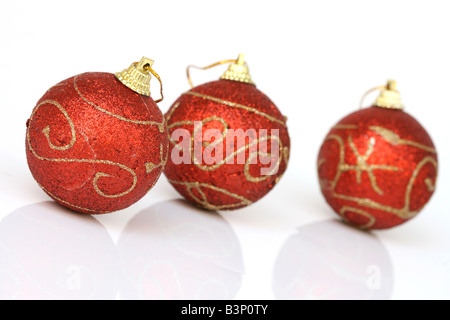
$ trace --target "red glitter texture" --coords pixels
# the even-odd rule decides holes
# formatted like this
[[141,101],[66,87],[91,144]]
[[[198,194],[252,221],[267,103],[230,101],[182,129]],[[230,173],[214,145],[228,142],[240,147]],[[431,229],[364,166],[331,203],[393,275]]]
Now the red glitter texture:
[[345,220],[358,227],[368,229],[386,229],[402,224],[417,215],[430,199],[434,191],[437,177],[437,154],[431,138],[422,126],[412,117],[403,111],[372,107],[354,112],[341,120],[328,134],[320,150],[318,157],[318,173],[322,192],[330,206]]
[[38,102],[27,124],[26,151],[29,168],[35,179],[44,191],[57,202],[75,211],[93,214],[99,214],[111,212],[126,208],[139,200],[153,187],[162,172],[168,149],[167,129],[163,123],[163,115],[152,98],[135,93],[120,82],[113,74],[92,72],[81,74],[63,81],[48,90]]
[[[261,168],[270,166],[259,161],[246,167],[246,163],[238,162],[238,155],[233,164],[224,161],[206,164],[204,157],[198,164],[192,163],[175,164],[170,156],[175,147],[182,140],[169,142],[169,158],[164,173],[176,190],[188,200],[201,207],[212,210],[231,210],[241,208],[249,205],[264,197],[277,183],[287,167],[289,153],[290,141],[286,124],[286,120],[270,99],[253,85],[231,80],[218,80],[201,85],[182,95],[165,115],[170,134],[177,129],[186,129],[194,137],[194,121],[203,121],[202,130],[203,135],[207,129],[216,129],[225,134],[225,127],[236,130],[241,129],[245,132],[252,129],[256,131],[257,135],[246,140],[246,147],[261,140],[260,129],[266,129],[269,137],[272,129],[277,129],[279,134],[280,149],[273,152],[279,154],[279,164],[277,172],[271,175],[261,175]],[[237,141],[233,146],[229,145],[225,136],[222,145],[222,159],[226,159],[231,152],[244,153],[246,162],[251,154],[250,148],[239,152]],[[203,142],[202,153],[207,145],[214,140],[202,138],[208,142]],[[268,142],[268,152],[272,152],[270,142]]]

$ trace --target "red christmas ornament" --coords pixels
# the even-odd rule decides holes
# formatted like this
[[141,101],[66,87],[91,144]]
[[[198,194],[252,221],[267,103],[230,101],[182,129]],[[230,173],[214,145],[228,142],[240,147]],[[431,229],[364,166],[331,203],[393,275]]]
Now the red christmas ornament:
[[245,207],[255,202],[267,194],[278,183],[288,164],[290,141],[285,118],[269,98],[255,87],[250,77],[242,55],[237,60],[225,61],[214,64],[204,69],[226,62],[234,62],[220,80],[211,82],[196,87],[180,96],[166,114],[166,119],[170,137],[169,150],[169,158],[164,172],[169,181],[180,194],[198,206],[211,210],[230,210]]
[[27,123],[26,151],[29,167],[35,179],[43,190],[58,203],[76,211],[92,214],[102,214],[126,208],[141,199],[156,183],[166,162],[168,146],[167,131],[162,113],[155,102],[150,96],[150,72],[159,78],[151,68],[152,60],[144,58],[138,63],[132,64],[129,68],[117,74],[92,72],[81,74],[63,81],[48,90],[38,102]]
[[403,111],[403,107],[394,81],[389,81],[372,107],[357,111],[345,117],[334,126],[325,139],[318,156],[318,174],[322,192],[330,206],[345,220],[358,227],[368,229],[385,229],[399,225],[416,216],[430,199],[435,189],[438,167],[437,153],[431,138],[422,126],[411,116]]

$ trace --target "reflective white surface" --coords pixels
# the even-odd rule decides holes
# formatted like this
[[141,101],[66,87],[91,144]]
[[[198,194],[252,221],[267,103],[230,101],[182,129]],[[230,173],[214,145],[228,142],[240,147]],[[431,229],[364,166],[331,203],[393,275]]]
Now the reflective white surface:
[[[444,0],[418,1],[247,1],[229,0],[226,5],[204,0],[193,3],[185,1],[34,1],[1,0],[0,8],[0,205],[0,298],[5,299],[417,299],[450,299],[450,169],[450,147],[448,143],[450,48],[448,41],[450,3]],[[220,60],[236,58],[240,52],[245,54],[252,77],[260,90],[267,94],[287,117],[292,146],[289,167],[278,186],[264,198],[250,207],[230,212],[205,212],[184,203],[163,176],[146,197],[126,210],[102,216],[87,216],[71,212],[53,203],[34,181],[27,166],[25,152],[25,123],[37,101],[49,87],[66,78],[87,71],[117,72],[144,56],[155,59],[154,67],[163,79],[165,100],[158,105],[164,113],[181,93],[189,89],[185,71],[188,64],[203,66]],[[421,122],[433,138],[438,151],[440,166],[436,192],[428,205],[415,219],[395,229],[368,233],[356,230],[341,223],[322,198],[316,175],[317,152],[328,130],[342,117],[358,108],[359,99],[368,88],[384,84],[388,78],[395,79],[408,112]],[[224,69],[192,73],[195,85],[217,79]],[[152,82],[155,94],[159,89],[157,82]],[[142,14],[137,19],[130,12]]]
[[394,282],[393,267],[389,253],[381,241],[375,236],[367,232],[356,230],[336,220],[326,220],[299,227],[296,233],[289,237],[283,245],[274,265],[273,290],[275,298],[281,299],[391,299]]
[[244,271],[242,252],[237,237],[229,223],[217,213],[194,209],[182,200],[170,200],[153,205],[138,212],[125,226],[116,245],[105,227],[92,216],[77,214],[61,207],[52,201],[47,201],[25,206],[14,211],[2,219],[0,227],[0,286],[3,299],[113,299],[117,297],[125,299],[234,299],[240,287]]
[[115,298],[118,288],[118,259],[114,243],[105,227],[91,216],[77,214],[62,208],[55,203],[46,201],[22,207],[12,212],[3,218],[0,224],[0,286],[2,299],[110,299]]
[[126,299],[233,299],[239,290],[244,273],[244,263],[239,241],[232,227],[220,214],[213,212],[208,212],[194,208],[182,200],[172,200],[158,203],[137,213],[127,224],[120,236],[117,246],[117,252],[121,271],[120,280],[120,292],[122,297]]
[[[107,215],[91,216],[72,212],[56,204],[38,189],[29,195],[44,199],[3,214],[0,223],[0,299],[278,299],[449,299],[450,277],[447,272],[450,259],[446,226],[437,227],[433,221],[433,210],[427,210],[419,217],[403,226],[388,231],[370,232],[361,231],[344,224],[323,203],[319,196],[309,197],[306,189],[299,193],[305,195],[305,199],[296,199],[288,187],[295,184],[289,179],[270,195],[275,202],[262,200],[249,208],[233,212],[208,212],[194,207],[178,197],[163,177],[156,189],[151,191],[148,197],[126,210]],[[302,208],[315,207],[316,211],[301,211]]]

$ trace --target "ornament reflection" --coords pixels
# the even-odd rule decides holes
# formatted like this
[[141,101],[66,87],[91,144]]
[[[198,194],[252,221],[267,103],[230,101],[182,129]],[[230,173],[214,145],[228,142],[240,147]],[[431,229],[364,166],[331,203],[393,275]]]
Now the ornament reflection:
[[114,244],[106,229],[93,216],[77,214],[62,207],[54,202],[48,201],[25,206],[14,211],[4,218],[0,224],[0,299],[9,300],[15,299],[19,300],[96,299],[114,299],[117,294],[117,267],[116,252]]
[[131,219],[120,236],[117,246],[121,269],[120,292],[123,299],[233,299],[236,295],[240,288],[244,271],[242,254],[239,241],[231,226],[220,214],[195,208],[184,200],[172,200],[159,203],[141,211]]
[[393,288],[393,267],[388,251],[376,236],[370,233],[353,228],[340,221],[331,220],[311,224],[298,228],[297,232],[287,239],[278,255],[274,268],[272,288],[276,299],[363,300],[381,300],[390,299]]

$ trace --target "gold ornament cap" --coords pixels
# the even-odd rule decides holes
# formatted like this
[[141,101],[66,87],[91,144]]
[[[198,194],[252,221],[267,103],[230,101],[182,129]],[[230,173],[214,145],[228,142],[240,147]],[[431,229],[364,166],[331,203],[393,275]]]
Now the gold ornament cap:
[[373,105],[378,107],[392,109],[402,110],[404,109],[399,92],[397,90],[397,82],[393,80],[388,80],[387,84],[382,90],[380,94],[376,100]]
[[115,76],[126,86],[132,90],[142,95],[149,96],[151,95],[150,91],[150,87],[151,73],[149,70],[153,65],[154,61],[148,58],[144,57],[138,62],[132,64],[127,68],[120,72],[115,73]]
[[236,62],[230,65],[228,69],[220,78],[221,79],[229,80],[247,83],[254,85],[255,85],[250,76],[248,67],[245,62],[243,54],[240,54]]

